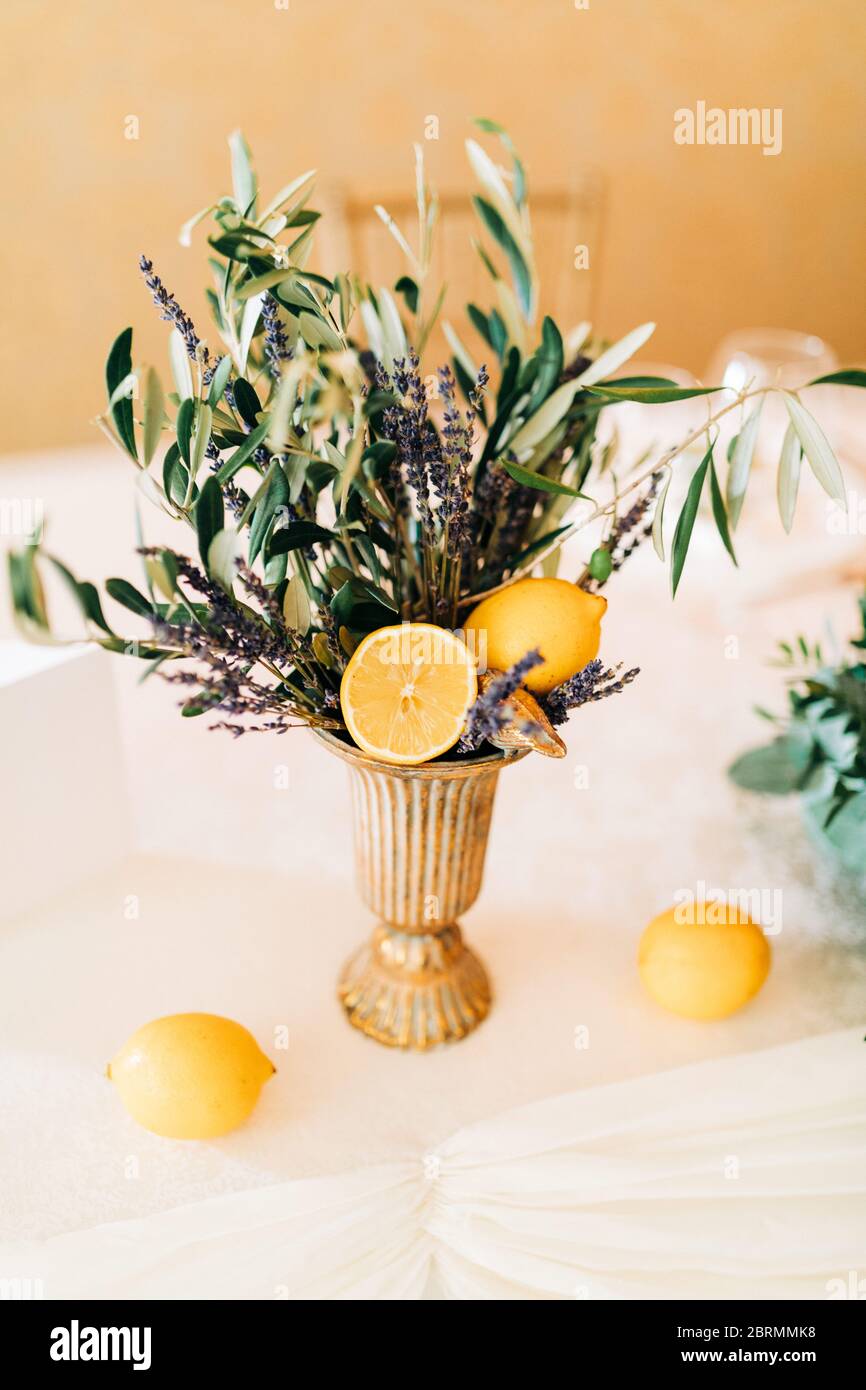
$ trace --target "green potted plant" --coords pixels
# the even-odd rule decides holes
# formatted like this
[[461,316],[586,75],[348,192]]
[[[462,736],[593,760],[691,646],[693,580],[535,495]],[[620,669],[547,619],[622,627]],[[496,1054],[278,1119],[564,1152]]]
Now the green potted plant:
[[771,743],[743,753],[729,768],[730,779],[745,789],[766,795],[799,797],[807,826],[821,845],[851,874],[866,875],[866,662],[860,654],[866,651],[866,595],[859,600],[861,632],[851,640],[852,657],[828,665],[819,644],[811,644],[803,637],[779,644],[779,663],[789,675],[788,711],[780,717],[763,710],[757,711],[778,730]]

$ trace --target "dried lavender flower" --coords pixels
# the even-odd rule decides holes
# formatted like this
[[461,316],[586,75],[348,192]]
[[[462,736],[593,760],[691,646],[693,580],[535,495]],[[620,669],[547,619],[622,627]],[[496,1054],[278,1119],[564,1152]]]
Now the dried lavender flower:
[[466,752],[475,750],[486,740],[500,731],[514,718],[505,704],[522,683],[527,673],[542,662],[541,653],[537,649],[527,653],[506,671],[493,678],[468,711],[465,728],[458,745],[460,751]]
[[[604,546],[611,557],[611,573],[617,572],[652,530],[652,517],[659,487],[663,476],[661,471],[654,472],[645,491],[633,504],[629,510],[616,519]],[[580,587],[590,592],[599,592],[606,580],[595,580],[587,571],[579,581]]]
[[540,700],[543,709],[553,725],[562,724],[567,720],[570,711],[586,703],[597,701],[620,692],[637,677],[641,668],[632,668],[619,677],[622,663],[613,668],[605,668],[601,660],[596,657],[579,672],[557,687]]
[[194,361],[201,359],[204,367],[208,367],[208,351],[197,335],[193,321],[183,310],[173,294],[166,289],[161,279],[153,270],[153,263],[142,254],[139,261],[139,266],[155,304],[159,308],[162,318],[175,326],[183,338],[188,356]]
[[276,299],[267,292],[262,301],[261,311],[264,328],[264,352],[267,359],[272,377],[278,381],[281,376],[283,363],[291,358],[292,353],[284,327],[280,317]]

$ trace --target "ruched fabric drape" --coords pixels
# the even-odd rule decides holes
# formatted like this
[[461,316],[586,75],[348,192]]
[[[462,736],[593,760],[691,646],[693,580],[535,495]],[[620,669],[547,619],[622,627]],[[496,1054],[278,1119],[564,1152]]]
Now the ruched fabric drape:
[[416,1162],[385,1164],[339,1175],[282,1183],[36,1242],[1,1248],[2,1277],[39,1279],[45,1297],[338,1299],[824,1298],[843,1295],[855,1271],[866,1272],[866,1048],[862,1029],[850,1029],[785,1046],[550,1098],[465,1128]]

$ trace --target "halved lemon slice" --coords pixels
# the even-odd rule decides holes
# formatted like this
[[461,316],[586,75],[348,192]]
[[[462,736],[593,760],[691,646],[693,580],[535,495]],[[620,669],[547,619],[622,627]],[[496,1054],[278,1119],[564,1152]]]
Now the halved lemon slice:
[[457,742],[464,728],[466,713],[478,694],[475,663],[467,646],[450,631],[430,624],[408,623],[376,630],[364,638],[352,656],[342,678],[340,696],[343,716],[352,738],[363,751],[385,762],[415,766],[443,754]]

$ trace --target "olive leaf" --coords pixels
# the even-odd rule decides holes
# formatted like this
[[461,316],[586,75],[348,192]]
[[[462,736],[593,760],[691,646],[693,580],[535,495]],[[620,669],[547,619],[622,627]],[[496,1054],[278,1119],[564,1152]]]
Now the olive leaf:
[[202,488],[194,510],[194,516],[198,540],[199,553],[207,570],[210,545],[217,533],[222,530],[224,519],[224,508],[222,492],[216,477],[212,475],[207,478]]
[[311,619],[311,610],[309,596],[301,576],[296,574],[288,582],[283,600],[283,614],[287,627],[304,637],[309,630]]
[[106,363],[105,376],[110,406],[110,413],[120,440],[127,452],[134,461],[138,462],[135,437],[132,402],[128,394],[121,394],[120,398],[115,399],[115,393],[132,373],[131,346],[132,342],[132,327],[122,331],[115,340],[110,350]]
[[728,518],[733,529],[737,526],[746,493],[755,447],[757,441],[763,397],[747,418],[737,437],[731,455],[726,486],[726,498]]
[[208,404],[200,403],[196,424],[190,447],[190,476],[192,480],[196,479],[210,439],[212,423],[212,410]]
[[782,446],[777,473],[777,499],[780,516],[785,531],[789,533],[792,526],[796,508],[801,469],[802,447],[792,421],[787,427]]
[[691,479],[685,500],[678,519],[673,540],[671,556],[671,572],[672,596],[675,596],[680,582],[698,510],[701,493],[713,454],[713,443],[707,450]]
[[537,490],[586,500],[590,500],[578,489],[554,479],[521,467],[509,461],[504,461],[502,465],[506,472],[517,482],[523,485]]
[[210,383],[208,395],[208,403],[213,409],[217,406],[223,395],[231,370],[231,358],[226,354],[220,359]]
[[728,769],[728,776],[739,786],[748,790],[770,795],[785,795],[798,789],[808,762],[808,751],[801,742],[783,735],[766,746],[750,750],[738,757]]
[[178,395],[181,400],[193,397],[193,382],[190,361],[187,353],[185,341],[176,327],[171,332],[169,339],[169,355],[172,374]]
[[237,449],[233,455],[222,464],[214,476],[218,482],[222,484],[231,480],[241,467],[245,465],[263,442],[268,433],[270,426],[270,417],[266,416],[264,420],[248,435],[244,443]]
[[866,387],[866,370],[858,369],[843,369],[820,377],[811,381],[809,385],[829,384],[853,386],[862,388]]
[[151,618],[154,614],[154,608],[147,598],[138,591],[134,586],[124,579],[120,578],[109,578],[105,584],[105,588],[110,597],[137,615]]
[[233,190],[238,209],[242,214],[253,215],[257,192],[257,185],[248,144],[240,130],[235,130],[228,138],[231,155]]
[[632,385],[622,381],[614,381],[608,384],[602,383],[588,388],[595,394],[603,395],[612,401],[626,401],[647,404],[669,403],[712,394],[724,388],[720,387],[678,387],[674,382],[668,383]]
[[495,207],[482,197],[474,195],[472,201],[482,221],[507,257],[523,312],[527,315],[531,312],[533,297],[531,273],[520,247],[503,219]]
[[725,547],[734,565],[738,564],[730,533],[729,522],[713,459],[711,456],[710,464],[711,502],[713,514],[717,529]]
[[339,336],[335,331],[324,319],[302,309],[298,320],[301,336],[308,345],[314,347],[323,347],[331,351],[340,351],[343,345]]
[[587,388],[601,381],[631,358],[646,342],[655,330],[655,322],[647,322],[634,329],[612,345],[590,364],[576,380],[575,384]]
[[655,552],[661,561],[665,561],[665,556],[663,526],[665,505],[673,474],[671,467],[666,464],[662,470],[665,476],[659,491],[655,507],[652,526],[652,539]]
[[143,422],[143,441],[142,445],[144,466],[148,467],[154,456],[159,445],[164,417],[164,398],[163,389],[158,375],[153,368],[148,368],[145,376]]
[[302,520],[291,522],[286,526],[272,533],[268,546],[268,556],[288,553],[297,549],[306,548],[315,544],[332,542],[335,538],[335,533],[315,523]]
[[795,397],[787,392],[782,392],[786,407],[804,454],[815,476],[826,493],[833,499],[840,502],[845,502],[845,488],[840,466],[824,434],[817,422]]
[[289,498],[289,486],[284,473],[277,460],[272,464],[265,482],[260,490],[261,496],[256,506],[250,527],[248,563],[252,566],[262,547],[269,528],[280,510],[288,508]]
[[207,554],[207,569],[209,576],[217,582],[230,593],[237,575],[238,563],[242,554],[242,543],[238,532],[232,527],[226,527],[216,533],[209,544]]

